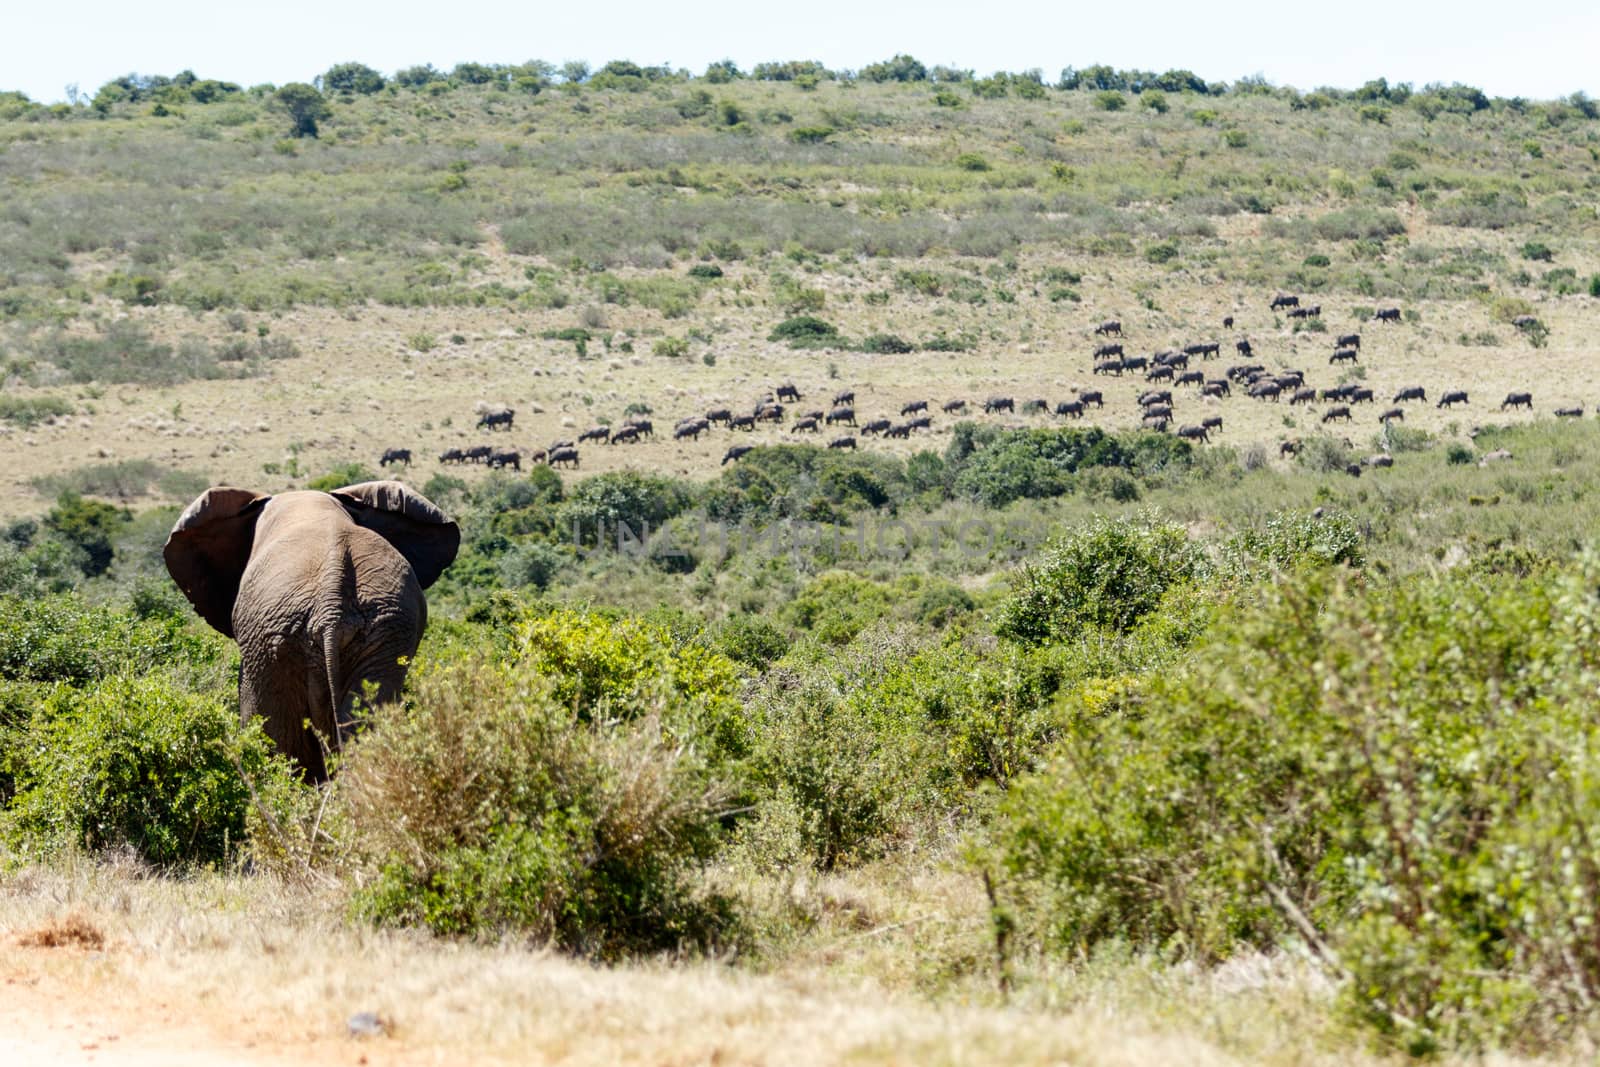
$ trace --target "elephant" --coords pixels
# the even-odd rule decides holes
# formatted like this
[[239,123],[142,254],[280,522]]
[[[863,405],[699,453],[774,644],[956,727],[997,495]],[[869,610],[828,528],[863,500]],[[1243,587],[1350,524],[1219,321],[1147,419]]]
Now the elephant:
[[162,552],[169,574],[203,619],[215,629],[238,642],[241,659],[239,689],[241,722],[259,714],[278,749],[297,762],[306,780],[321,781],[329,777],[323,748],[340,749],[355,729],[355,704],[366,682],[375,685],[375,703],[395,702],[427,623],[424,592],[455,559],[461,537],[457,525],[425,497],[395,481],[373,481],[327,491],[294,491],[272,496],[226,486],[209,488],[187,507],[175,524]]

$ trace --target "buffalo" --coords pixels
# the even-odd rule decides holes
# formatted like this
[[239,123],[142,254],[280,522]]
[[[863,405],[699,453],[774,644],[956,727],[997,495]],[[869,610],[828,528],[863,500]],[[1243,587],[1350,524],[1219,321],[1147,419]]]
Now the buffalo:
[[1377,309],[1373,317],[1373,321],[1397,323],[1401,321],[1401,310],[1397,307]]
[[575,468],[579,467],[579,454],[576,448],[571,447],[550,450],[548,463],[552,467],[564,464]]
[[927,411],[929,406],[927,400],[919,400],[906,403],[901,407],[900,414],[903,416]]
[[1109,335],[1121,336],[1122,332],[1122,324],[1117,320],[1108,320],[1099,324],[1094,331],[1096,335]]
[[1447,391],[1438,402],[1435,408],[1449,408],[1458,403],[1465,404],[1469,402],[1467,391]]
[[1299,300],[1298,296],[1279,293],[1272,299],[1269,309],[1274,311],[1284,307],[1295,308],[1299,306]]
[[791,383],[786,383],[777,387],[776,392],[776,398],[780,401],[785,401],[798,402],[802,397],[796,386]]
[[1337,338],[1335,345],[1338,348],[1349,348],[1360,349],[1361,345],[1361,338],[1359,332],[1347,335],[1343,335]]
[[578,436],[578,441],[580,444],[588,440],[607,441],[611,432],[608,426],[600,425],[585,431]]
[[996,396],[986,399],[983,406],[986,414],[992,414],[1004,410],[1015,414],[1015,407],[1013,398]]
[[1082,419],[1086,407],[1082,401],[1062,401],[1057,404],[1054,410],[1055,415]]
[[726,465],[731,462],[737,461],[753,450],[754,446],[741,444],[730,447],[725,453],[720,465]]
[[380,461],[380,466],[387,466],[391,463],[402,463],[408,466],[412,463],[412,454],[409,449],[397,448],[390,448],[385,450]]
[[1419,400],[1426,402],[1425,388],[1418,386],[1413,386],[1401,389],[1394,398],[1393,402],[1397,403],[1414,400]]
[[1404,421],[1404,410],[1399,407],[1392,407],[1382,413],[1379,418],[1381,423],[1386,423],[1393,420]]
[[1347,405],[1338,405],[1331,408],[1323,414],[1321,421],[1325,424],[1338,419],[1342,419],[1346,421],[1350,421],[1352,417],[1350,409]]
[[857,446],[856,439],[852,436],[844,436],[830,440],[827,447],[830,449],[846,449],[855,450]]
[[1093,354],[1093,358],[1097,359],[1114,356],[1119,357],[1124,354],[1124,346],[1120,343],[1108,343],[1097,346]]
[[943,413],[950,414],[964,412],[967,406],[967,402],[963,399],[957,399],[946,402],[942,407]]
[[1528,392],[1513,392],[1508,394],[1502,403],[1501,409],[1524,407],[1532,410],[1532,394]]
[[1103,397],[1101,391],[1097,390],[1091,391],[1079,391],[1078,397],[1078,401],[1086,406],[1092,404],[1099,408],[1103,408]]
[[1185,425],[1178,428],[1177,435],[1180,439],[1191,439],[1209,443],[1209,437],[1207,427],[1196,425]]
[[852,426],[856,425],[855,413],[852,407],[846,406],[839,406],[829,411],[825,417],[825,424],[830,425],[837,423],[846,423]]
[[1581,405],[1576,407],[1557,408],[1554,413],[1557,418],[1581,418],[1584,413],[1584,409]]
[[495,469],[502,469],[506,467],[521,471],[521,452],[514,449],[495,449],[490,455],[487,462],[489,467]]
[[855,400],[855,394],[853,390],[845,390],[834,395],[831,402],[832,406],[837,407],[849,405],[853,404]]
[[1329,356],[1329,364],[1332,365],[1341,362],[1349,362],[1354,363],[1359,361],[1359,355],[1358,350],[1351,348],[1341,348],[1336,350]]
[[888,433],[891,428],[891,421],[887,418],[872,419],[860,427],[862,435]]
[[510,408],[498,408],[483,412],[478,419],[477,427],[481,429],[492,429],[503,426],[508,431],[513,428],[514,416],[514,410]]

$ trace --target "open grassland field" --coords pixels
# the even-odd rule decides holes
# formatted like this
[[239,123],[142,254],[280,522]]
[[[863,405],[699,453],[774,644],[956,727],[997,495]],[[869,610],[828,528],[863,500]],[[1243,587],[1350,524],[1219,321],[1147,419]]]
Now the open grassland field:
[[[318,138],[287,139],[284,115],[248,93],[151,116],[146,102],[60,116],[35,108],[0,124],[3,406],[10,516],[41,509],[61,475],[89,463],[128,459],[274,491],[344,462],[375,464],[386,447],[411,448],[420,482],[447,448],[489,443],[531,452],[648,408],[654,440],[580,449],[581,472],[634,468],[706,478],[732,444],[795,440],[794,417],[853,389],[859,421],[894,418],[908,401],[932,402],[933,427],[866,446],[903,455],[947,442],[946,401],[1012,396],[1020,407],[1006,423],[1043,425],[1057,416],[1021,413],[1026,401],[1067,402],[1085,388],[1105,393],[1087,421],[1118,429],[1138,425],[1143,374],[1094,375],[1095,325],[1117,318],[1128,357],[1216,341],[1221,357],[1190,364],[1212,380],[1237,363],[1304,372],[1307,386],[1367,385],[1375,398],[1338,431],[1364,448],[1399,389],[1422,385],[1429,401],[1406,406],[1406,424],[1458,439],[1514,390],[1533,393],[1532,418],[1599,403],[1590,279],[1600,270],[1595,203],[1600,126],[1567,104],[1495,105],[1475,113],[1271,95],[1168,95],[1165,112],[1139,104],[1108,112],[1095,92],[1046,89],[1038,100],[917,84],[692,82],[527,93],[470,86],[337,98]],[[1329,405],[1207,398],[1177,386],[1172,428],[1220,415],[1223,441],[1237,446],[1317,432]],[[723,407],[740,414],[785,382],[803,394],[779,422],[674,441],[676,420]],[[838,331],[799,350],[768,335],[792,316],[813,315]],[[489,436],[475,428],[483,405],[515,408],[513,431]],[[1322,307],[1320,318],[1294,319],[1267,306],[1280,291]],[[1338,336],[1361,333],[1360,361],[1329,365]],[[1470,405],[1439,411],[1436,397],[1465,389]],[[1369,322],[1378,307],[1401,308],[1399,324]]]
[[[318,89],[128,77],[79,104],[46,107],[0,92],[0,946],[0,1060],[72,1062],[1274,1064],[1592,1062],[1600,1039],[1600,360],[1600,109],[1590,100],[1492,100],[1465,86],[1309,92],[1090,68],[1053,86],[1026,75],[964,76],[899,57],[848,78],[800,63],[690,75],[621,63],[560,79],[547,67],[328,71]],[[327,782],[309,783],[239,703],[254,668],[177,590],[162,555],[180,508],[207,488],[332,489],[396,476],[459,523],[460,549],[427,594],[429,626],[395,700],[364,709]],[[518,455],[501,470],[443,457],[480,447]],[[576,464],[537,461],[557,440],[576,442]]]

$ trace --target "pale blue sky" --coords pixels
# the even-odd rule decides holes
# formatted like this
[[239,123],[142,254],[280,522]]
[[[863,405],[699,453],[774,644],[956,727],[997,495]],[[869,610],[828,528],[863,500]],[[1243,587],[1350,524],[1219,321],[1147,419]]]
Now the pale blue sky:
[[729,0],[523,0],[286,0],[246,5],[217,0],[12,0],[0,39],[0,89],[20,89],[39,101],[63,100],[69,82],[86,91],[127,72],[169,74],[189,67],[200,75],[248,84],[308,80],[338,61],[358,60],[386,72],[421,62],[447,68],[459,61],[587,60],[595,66],[615,57],[700,70],[710,61],[730,57],[742,67],[773,59],[817,59],[831,67],[857,67],[904,50],[924,61],[972,68],[981,74],[1038,67],[1053,81],[1063,67],[1097,63],[1157,70],[1183,66],[1212,81],[1260,73],[1276,84],[1352,87],[1380,74],[1395,82],[1463,81],[1497,95],[1548,99],[1580,89],[1600,98],[1600,3],[1569,0],[1520,5],[1474,0],[1424,4],[1371,0],[1303,4],[1287,0],[1092,0],[1088,3],[1005,0],[936,0],[899,4],[838,0],[762,3]]

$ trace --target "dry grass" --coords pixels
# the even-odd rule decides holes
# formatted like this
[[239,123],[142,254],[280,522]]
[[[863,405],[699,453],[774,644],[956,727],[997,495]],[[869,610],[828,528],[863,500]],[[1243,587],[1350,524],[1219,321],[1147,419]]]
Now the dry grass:
[[[248,1062],[354,1061],[359,1054],[376,1063],[853,1063],[1342,1064],[1380,1061],[1324,1023],[1327,988],[1305,965],[1286,959],[1249,958],[1215,971],[1159,970],[1136,960],[1103,963],[1026,980],[1010,1005],[968,983],[937,999],[918,998],[904,989],[930,934],[949,915],[819,937],[821,945],[761,975],[717,961],[599,968],[535,949],[450,943],[349,925],[333,899],[287,888],[266,878],[205,875],[179,882],[121,866],[77,861],[52,869],[29,868],[0,883],[0,933],[71,926],[105,931],[105,947],[92,953],[48,953],[0,937],[0,973],[33,1012],[8,1031],[13,1041],[46,1041],[45,1021],[66,1018],[119,1035],[126,1049],[163,1046]],[[836,880],[804,891],[861,908],[947,906],[964,891],[879,882],[863,874],[853,888]],[[385,1020],[386,1036],[359,1041],[346,1035],[348,1017],[365,1010]]]

